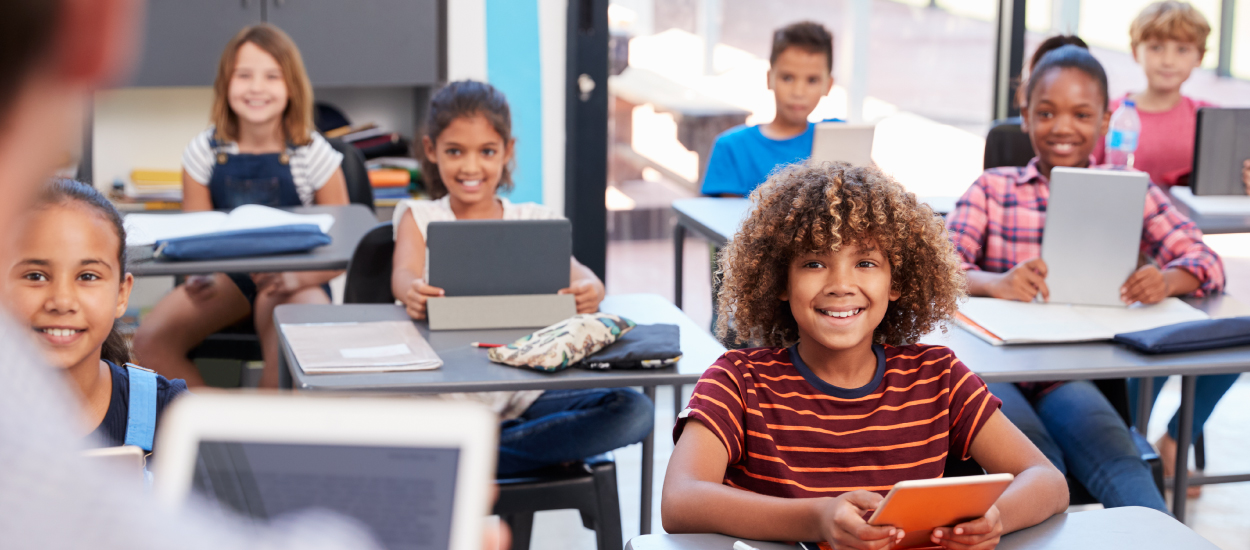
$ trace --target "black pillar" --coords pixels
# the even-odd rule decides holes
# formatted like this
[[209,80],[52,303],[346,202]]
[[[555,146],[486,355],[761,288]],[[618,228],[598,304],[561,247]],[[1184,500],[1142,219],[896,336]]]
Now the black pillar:
[[570,0],[568,6],[567,30],[566,105],[565,216],[573,223],[573,255],[604,280],[605,276],[607,235],[605,198],[607,175],[608,133],[608,106],[607,83],[609,64],[608,0]]
[[1016,87],[1018,83],[1015,79],[1021,74],[1023,67],[1026,9],[1026,0],[999,0],[995,64],[993,118],[996,120],[1020,115],[1017,103],[1014,100]]

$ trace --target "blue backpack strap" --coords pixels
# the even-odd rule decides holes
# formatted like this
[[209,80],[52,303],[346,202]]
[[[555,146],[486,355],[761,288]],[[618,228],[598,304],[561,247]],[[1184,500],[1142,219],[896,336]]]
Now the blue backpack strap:
[[153,371],[127,363],[129,379],[128,416],[125,440],[125,444],[138,446],[148,452],[152,451],[157,413],[157,374]]

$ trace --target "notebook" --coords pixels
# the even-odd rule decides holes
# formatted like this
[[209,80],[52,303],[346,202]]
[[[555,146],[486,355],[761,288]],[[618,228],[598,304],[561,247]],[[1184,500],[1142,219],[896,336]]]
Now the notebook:
[[319,226],[327,234],[335,221],[332,214],[298,214],[262,205],[242,205],[229,212],[213,211],[166,214],[129,214],[125,216],[124,223],[127,233],[127,247],[152,245],[157,241],[227,231],[273,227],[288,225],[311,224]]
[[810,158],[812,164],[840,161],[856,166],[868,166],[872,164],[872,149],[875,132],[875,125],[867,124],[853,124],[838,122],[826,122],[817,124],[814,131],[812,152]]
[[1116,334],[1149,329],[1172,324],[1210,318],[1207,314],[1174,297],[1152,305],[1136,305],[1129,307],[1111,307],[1011,301],[991,298],[974,297],[961,304],[956,320],[957,324],[974,335],[994,345],[1079,342],[1109,340]]
[[437,369],[443,362],[410,321],[377,321],[379,322],[282,324],[281,329],[301,369],[307,374],[406,371]]

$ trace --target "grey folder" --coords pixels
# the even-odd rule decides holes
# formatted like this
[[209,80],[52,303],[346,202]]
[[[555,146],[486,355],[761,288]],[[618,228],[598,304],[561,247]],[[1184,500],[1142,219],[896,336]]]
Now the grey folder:
[[1136,269],[1142,231],[1146,192],[1149,184],[1148,174],[1136,172],[1066,168],[1053,168],[1041,252],[1048,269],[1046,283],[1050,291],[1049,302],[1089,305],[1122,306],[1119,289]]
[[1250,159],[1250,109],[1203,108],[1199,110],[1190,183],[1194,195],[1246,195],[1245,187],[1242,181],[1243,161]]
[[427,243],[429,251],[429,284],[444,289],[447,296],[473,296],[553,294],[570,285],[571,225],[567,219],[555,220],[466,220],[451,222],[430,222],[427,231]]

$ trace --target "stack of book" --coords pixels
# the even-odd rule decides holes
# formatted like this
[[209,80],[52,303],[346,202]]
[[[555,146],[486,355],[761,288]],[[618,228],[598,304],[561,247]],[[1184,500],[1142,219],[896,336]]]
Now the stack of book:
[[182,189],[181,172],[176,170],[134,169],[130,174],[129,181],[125,182],[124,189],[124,198],[139,202],[180,202],[182,198]]

